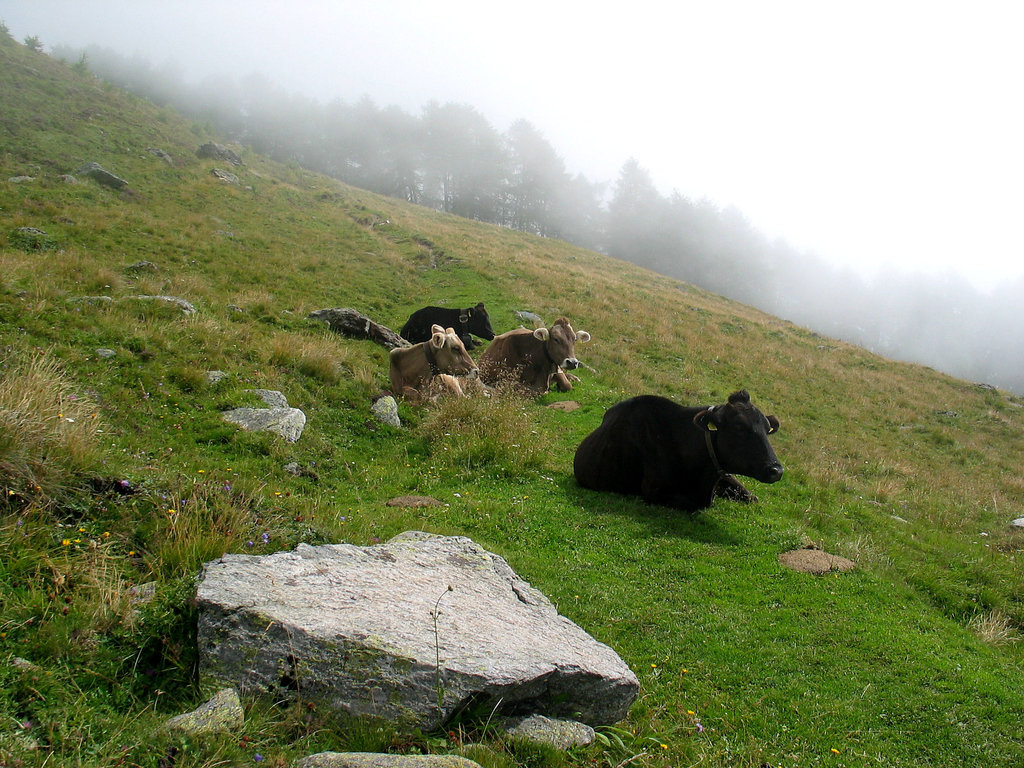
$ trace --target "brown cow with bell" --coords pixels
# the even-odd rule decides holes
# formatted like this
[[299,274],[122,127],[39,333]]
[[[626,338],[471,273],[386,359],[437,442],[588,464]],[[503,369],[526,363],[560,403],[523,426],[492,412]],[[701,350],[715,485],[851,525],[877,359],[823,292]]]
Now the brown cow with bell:
[[415,402],[436,397],[442,394],[464,395],[457,376],[465,376],[471,379],[478,375],[478,369],[453,328],[444,328],[436,324],[431,327],[431,337],[426,341],[407,347],[396,347],[389,352],[389,373],[394,394]]
[[541,327],[534,330],[520,328],[496,336],[481,356],[479,362],[481,380],[489,386],[510,383],[518,386],[530,393],[538,395],[548,393],[553,381],[561,392],[572,391],[571,377],[565,372],[574,370],[582,365],[575,355],[575,344],[589,342],[592,336],[584,330],[574,331],[568,319],[563,317],[558,319],[548,328]]

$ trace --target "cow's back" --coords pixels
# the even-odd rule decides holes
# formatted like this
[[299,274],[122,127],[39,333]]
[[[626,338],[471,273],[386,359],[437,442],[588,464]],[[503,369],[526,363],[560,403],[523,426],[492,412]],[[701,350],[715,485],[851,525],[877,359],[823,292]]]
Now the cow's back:
[[640,494],[645,475],[678,473],[684,454],[698,448],[699,431],[691,422],[698,409],[686,408],[666,398],[652,395],[643,395],[620,402],[608,409],[600,425],[581,442],[574,458],[574,473],[580,485],[589,489],[631,494]]
[[401,330],[400,335],[414,344],[429,340],[431,336],[431,327],[435,324],[445,327],[454,326],[458,323],[459,310],[440,307],[428,306],[415,311],[409,318]]

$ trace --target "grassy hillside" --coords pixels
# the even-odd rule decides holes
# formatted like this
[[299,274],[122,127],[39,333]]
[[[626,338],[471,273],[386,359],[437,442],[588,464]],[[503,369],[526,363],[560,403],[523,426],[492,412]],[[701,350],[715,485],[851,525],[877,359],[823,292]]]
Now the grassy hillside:
[[[194,149],[217,136],[0,36],[0,714],[0,765],[197,765],[281,764],[323,749],[458,752],[492,766],[582,764],[673,766],[1007,766],[1024,764],[1024,656],[1020,644],[1023,534],[1008,523],[1024,514],[1024,412],[1021,400],[922,368],[888,361],[681,283],[567,245],[403,205],[245,152],[237,186],[218,180]],[[169,716],[193,708],[209,694],[196,680],[194,579],[202,564],[227,552],[268,553],[308,542],[371,544],[409,528],[466,535],[503,556],[566,615],[619,652],[641,678],[643,693],[626,722],[603,731],[602,743],[566,757],[491,740],[494,752],[461,745],[477,737],[468,724],[450,735],[387,733],[341,725],[319,711],[250,699],[243,733],[195,742],[156,730]],[[618,399],[652,391],[688,404],[720,402],[740,387],[783,423],[773,441],[787,475],[772,487],[749,482],[761,501],[749,506],[723,501],[696,517],[577,488],[570,469],[574,448]],[[377,425],[369,415],[370,399],[388,386],[385,349],[334,335],[307,315],[324,307],[353,307],[394,329],[426,303],[465,306],[483,300],[498,332],[518,326],[515,309],[568,318],[594,338],[576,351],[590,368],[570,395],[447,402],[433,408],[401,407],[402,430]],[[295,444],[226,425],[219,411],[255,402],[254,387],[280,390],[309,420]],[[857,561],[853,572],[817,578],[782,568],[777,555],[807,542]],[[130,192],[60,179],[93,161],[128,181]],[[386,508],[383,501],[403,493],[433,494],[447,505],[420,511]],[[170,294],[192,302],[197,314],[133,296]],[[132,587],[155,583],[154,601],[135,603]],[[543,407],[564,398],[582,405],[569,413]],[[203,374],[215,368],[230,376],[212,385]]]

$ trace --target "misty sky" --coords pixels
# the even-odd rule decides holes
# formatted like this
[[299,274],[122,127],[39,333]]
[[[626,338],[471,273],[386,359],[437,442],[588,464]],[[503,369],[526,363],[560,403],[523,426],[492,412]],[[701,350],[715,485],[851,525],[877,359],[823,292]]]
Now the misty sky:
[[761,231],[871,275],[880,269],[955,271],[983,287],[1024,273],[1024,118],[1024,45],[1020,44],[1024,7],[1015,2],[763,2],[632,1],[606,9],[593,1],[369,0],[0,0],[0,16],[17,40],[36,34],[45,46],[98,44],[160,65],[173,60],[191,81],[212,73],[239,76],[261,71],[285,89],[326,101],[370,96],[378,106],[395,104],[415,115],[431,99],[475,105],[500,132],[518,118],[528,119],[545,135],[573,172],[581,172],[592,181],[613,181],[630,155],[649,171],[660,190],[738,206]]

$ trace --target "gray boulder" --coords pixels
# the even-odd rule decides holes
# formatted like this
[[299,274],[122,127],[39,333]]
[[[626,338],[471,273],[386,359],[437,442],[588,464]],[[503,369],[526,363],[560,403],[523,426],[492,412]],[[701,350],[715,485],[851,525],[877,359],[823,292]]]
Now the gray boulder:
[[242,727],[244,720],[244,713],[237,691],[231,687],[220,691],[208,701],[195,710],[172,718],[164,725],[166,729],[180,731],[196,735],[235,731]]
[[324,752],[300,759],[295,764],[295,768],[480,768],[479,764],[461,756],[432,754],[424,755],[405,755],[374,753],[346,753]]
[[402,424],[399,414],[397,402],[393,396],[387,395],[376,400],[371,407],[371,411],[376,418],[381,422],[397,428],[401,428]]
[[109,187],[118,190],[122,190],[128,187],[128,182],[103,168],[100,164],[94,162],[90,162],[79,168],[75,173],[88,176],[101,185]]
[[378,324],[353,308],[326,308],[311,312],[309,318],[327,323],[330,330],[351,338],[372,340],[389,350],[398,347],[408,347],[412,344],[388,327]]
[[248,431],[270,431],[280,435],[288,442],[296,442],[303,432],[306,420],[305,414],[299,409],[290,407],[284,394],[276,390],[256,389],[247,391],[252,392],[261,398],[268,407],[264,408],[243,407],[223,412],[222,417],[226,420],[239,426]]
[[243,690],[295,697],[357,716],[376,716],[412,726],[434,728],[466,710],[513,715],[537,713],[557,718],[567,717],[594,725],[614,723],[623,718],[639,692],[637,677],[612,649],[594,639],[556,610],[549,600],[514,573],[506,561],[465,538],[406,532],[381,545],[364,548],[348,544],[309,546],[265,556],[228,555],[205,566],[198,589],[200,670],[203,676],[239,686]]
[[595,731],[590,725],[570,720],[558,720],[535,714],[526,717],[506,720],[503,725],[507,733],[513,736],[548,745],[564,751],[573,747],[586,746],[595,740]]
[[177,307],[187,314],[194,314],[198,311],[190,302],[182,298],[168,295],[133,295],[126,298],[142,301],[162,302],[173,305]]
[[226,161],[236,166],[241,166],[243,163],[239,155],[232,150],[222,145],[213,142],[209,142],[202,145],[197,149],[196,154],[199,158],[222,160]]
[[159,148],[151,147],[147,149],[150,154],[164,161],[170,166],[174,166],[173,158],[166,152]]
[[248,431],[268,431],[278,434],[290,443],[296,442],[303,432],[306,420],[305,414],[299,409],[293,408],[267,408],[263,409],[243,407],[223,412],[222,416],[225,420],[238,426]]
[[228,171],[219,168],[215,168],[210,171],[212,175],[221,180],[234,185],[240,185],[240,180],[238,176]]
[[255,394],[270,408],[288,408],[289,406],[286,396],[281,392],[276,390],[260,389],[246,390]]
[[543,319],[538,315],[530,311],[515,311],[514,313],[517,318],[524,321],[528,321],[534,324],[535,327],[539,327],[543,326]]

